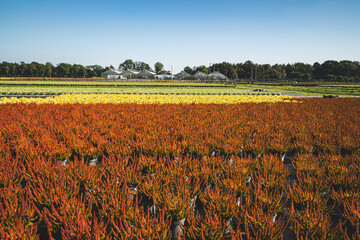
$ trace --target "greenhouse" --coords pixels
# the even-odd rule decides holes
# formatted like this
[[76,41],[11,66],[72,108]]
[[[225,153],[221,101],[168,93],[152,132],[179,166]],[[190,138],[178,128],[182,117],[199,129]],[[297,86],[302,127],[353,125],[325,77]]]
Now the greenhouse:
[[191,75],[188,73],[184,71],[183,71],[179,72],[180,73],[174,75],[175,78],[178,79],[182,80],[190,77]]
[[196,73],[192,75],[193,78],[199,80],[206,80],[208,79],[208,75],[202,72],[198,71]]
[[228,79],[225,75],[217,71],[214,71],[216,72],[212,72],[211,75],[210,73],[208,78],[209,80],[218,81],[227,81]]

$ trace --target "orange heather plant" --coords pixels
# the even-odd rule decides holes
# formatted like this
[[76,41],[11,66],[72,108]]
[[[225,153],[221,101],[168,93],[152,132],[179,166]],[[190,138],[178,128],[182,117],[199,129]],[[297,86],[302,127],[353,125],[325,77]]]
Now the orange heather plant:
[[320,168],[322,164],[321,159],[316,157],[312,155],[304,154],[299,154],[294,158],[293,163],[294,167],[296,170],[297,174],[303,174],[301,173],[309,174],[311,178],[312,177],[316,178],[323,177],[324,175],[324,170]]
[[143,200],[147,202],[146,204],[153,205],[156,201],[156,203],[160,201],[160,196],[159,196],[162,192],[164,181],[163,183],[159,176],[154,175],[156,176],[147,176],[139,187],[138,191],[142,199]]
[[272,134],[270,139],[269,142],[268,151],[282,155],[283,154],[290,149],[290,138],[289,134],[284,133],[283,129],[276,129],[274,133]]
[[266,154],[260,158],[256,162],[256,164],[251,172],[252,177],[255,181],[259,183],[265,188],[271,191],[277,191],[281,196],[285,188],[287,178],[289,174],[287,168],[285,168],[281,160],[278,156],[270,155]]
[[154,203],[156,207],[165,208],[166,212],[166,216],[173,219],[173,221],[177,221],[186,217],[189,211],[191,211],[190,202],[195,196],[197,194],[197,190],[193,188],[190,180],[184,176],[179,175],[171,181],[169,178],[169,182],[162,186],[162,194],[157,194],[156,196],[152,196]]
[[170,160],[170,162],[166,163],[166,169],[162,172],[160,166],[157,175],[162,176],[163,174],[162,178],[166,178],[170,183],[172,188],[176,191],[180,192],[185,195],[188,195],[193,200],[200,192],[203,184],[200,179],[201,169],[198,159],[194,158],[194,159],[186,157],[177,157],[173,160]]
[[3,159],[10,159],[11,157],[11,153],[10,146],[6,143],[6,139],[2,136],[0,134],[0,158]]
[[[303,172],[298,172],[296,173],[298,186],[304,188],[310,190],[308,191],[316,192],[320,195],[329,195],[331,187],[331,183],[328,178],[326,178],[322,173],[318,174],[322,176],[314,176],[314,174],[309,173],[305,171],[301,171]],[[320,169],[319,172],[321,171]]]
[[237,196],[241,196],[246,193],[247,183],[249,179],[251,170],[250,171],[251,162],[254,161],[250,158],[240,158],[236,156],[231,156],[228,164],[223,164],[223,170],[222,174],[220,178],[216,183],[220,188],[230,192],[235,192]]
[[202,184],[201,189],[203,189],[206,187],[219,184],[220,178],[220,177],[223,173],[223,166],[225,166],[228,162],[228,160],[222,157],[211,157],[205,156],[201,158],[200,163],[199,176],[201,184]]
[[279,213],[282,212],[287,200],[287,197],[283,197],[283,191],[275,191],[274,189],[268,188],[264,188],[261,183],[255,183],[252,190],[248,192],[248,197],[245,198],[247,203],[248,203],[262,209],[274,217],[275,216]]
[[132,224],[134,223],[137,212],[140,211],[136,203],[138,198],[136,192],[131,191],[128,186],[125,182],[118,182],[117,178],[113,176],[105,176],[103,180],[99,183],[94,191],[89,191],[88,194],[89,197],[94,206],[94,211],[100,216],[102,221],[109,222],[108,228],[110,232],[117,231],[115,223],[121,220],[127,221]]
[[[344,203],[344,212],[343,214],[345,218],[350,225],[349,228],[344,230],[343,232],[347,240],[354,239],[359,239],[360,237],[360,198],[356,198],[351,201],[347,200]],[[348,234],[347,230],[351,232],[352,233]]]
[[23,181],[24,177],[25,167],[23,163],[18,159],[20,158],[2,158],[0,162],[0,189],[9,186],[9,184],[21,184]]
[[312,137],[305,126],[298,132],[294,132],[292,136],[293,136],[291,150],[302,154],[312,154],[314,149],[314,145]]
[[80,191],[80,182],[65,173],[65,168],[61,164],[57,163],[46,162],[40,159],[29,162],[28,161],[25,179],[29,185],[32,190],[31,193],[31,197],[38,208],[49,207],[54,204],[60,200],[62,196],[66,196],[67,198],[71,199],[79,195]]
[[196,240],[200,239],[204,240],[208,239],[213,240],[230,239],[230,235],[225,233],[228,228],[228,226],[225,220],[217,213],[213,211],[209,210],[205,210],[205,214],[206,215],[202,216],[193,211],[189,212],[187,220],[187,224],[181,226],[184,228],[184,239]]
[[103,174],[100,169],[102,168],[97,168],[90,166],[82,161],[78,160],[75,158],[74,160],[66,164],[64,168],[65,171],[64,174],[75,180],[76,183],[79,184],[79,195],[81,194],[85,194],[86,199],[90,193],[97,190],[96,189],[96,188],[100,181]]
[[235,191],[230,191],[216,186],[210,188],[206,188],[206,193],[202,193],[198,196],[204,205],[204,208],[208,210],[218,214],[218,216],[223,218],[225,220],[230,220],[234,215],[238,213],[240,209],[238,204],[239,198]]
[[318,208],[324,211],[325,211],[329,209],[328,203],[329,199],[329,196],[324,195],[322,191],[322,187],[320,186],[319,185],[316,189],[310,185],[306,185],[299,183],[295,182],[294,181],[290,187],[288,188],[290,196],[296,209],[301,210],[305,209],[308,207],[313,207]]
[[13,145],[12,151],[14,152],[14,155],[20,159],[30,160],[42,157],[42,153],[39,148],[35,146],[33,140],[31,140],[31,138],[24,136],[19,136],[18,138],[13,140],[11,144],[12,145]]
[[290,228],[295,232],[297,239],[305,240],[316,239],[326,240],[330,239],[340,239],[342,234],[341,233],[341,229],[342,223],[340,222],[336,224],[332,223],[331,219],[327,212],[326,212],[318,206],[309,206],[305,207],[302,211],[295,210],[293,202],[290,211]]
[[244,147],[244,149],[245,153],[259,157],[261,154],[265,153],[269,142],[269,137],[267,133],[265,132],[259,132],[255,131],[253,132],[252,132],[248,139],[249,139]]
[[235,219],[236,224],[237,222],[236,231],[232,231],[232,239],[275,239],[283,239],[283,233],[287,225],[287,221],[285,219],[285,215],[283,215],[274,219],[273,213],[269,212],[266,210],[253,204],[247,204],[244,208],[243,216],[237,215]]
[[353,189],[360,189],[360,182],[357,176],[359,172],[358,164],[359,160],[358,157],[352,157],[350,158],[337,161],[330,161],[326,166],[326,174],[334,189],[336,191],[340,189],[344,190]]
[[1,239],[38,239],[37,231],[38,227],[36,223],[37,221],[35,209],[31,200],[26,193],[29,191],[29,187],[23,188],[17,184],[10,183],[5,187],[0,189],[0,235]]
[[99,239],[104,237],[106,233],[106,229],[103,222],[101,222],[100,227],[97,223],[97,218],[92,216],[91,211],[92,204],[86,205],[82,197],[81,198],[69,199],[64,197],[60,199],[61,205],[53,205],[49,208],[44,208],[39,214],[44,220],[47,226],[50,240],[52,236],[57,237],[60,235],[62,239],[90,239],[92,238]]
[[331,195],[332,199],[334,199],[338,207],[339,206],[342,210],[344,207],[344,203],[347,201],[352,201],[360,198],[360,191],[357,189],[348,189],[342,190],[344,189],[341,189],[337,190],[332,190]]
[[123,218],[115,221],[111,220],[111,222],[115,229],[109,237],[110,238],[114,237],[116,239],[146,239],[169,240],[173,238],[170,231],[170,219],[165,218],[165,210],[160,208],[156,217],[150,217],[149,213],[146,214],[142,211],[137,211],[135,214],[134,222],[130,223]]

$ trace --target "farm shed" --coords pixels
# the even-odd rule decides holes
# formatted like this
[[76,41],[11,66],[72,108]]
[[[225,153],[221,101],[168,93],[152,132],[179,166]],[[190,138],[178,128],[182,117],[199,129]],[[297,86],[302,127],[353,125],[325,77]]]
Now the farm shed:
[[196,73],[192,75],[193,78],[199,80],[206,80],[208,79],[208,75],[202,72],[198,71]]
[[161,80],[169,79],[173,79],[173,76],[170,71],[169,71],[164,70],[160,72],[155,75],[155,78],[158,79],[163,79]]
[[136,78],[137,76],[140,72],[140,71],[129,69],[125,70],[121,73],[121,74],[125,80],[126,79]]
[[102,73],[101,72],[101,76],[102,78],[113,79],[120,79],[124,78],[122,76],[122,71],[117,69],[110,69],[106,71]]
[[156,73],[150,70],[143,70],[139,72],[136,76],[137,77],[143,79],[154,79],[155,77],[155,75]]
[[228,79],[225,75],[217,71],[213,72],[210,74],[208,79],[210,80],[217,81],[227,81]]
[[181,71],[181,72],[174,75],[175,78],[178,79],[182,80],[183,79],[189,78],[191,75],[188,73],[184,71]]

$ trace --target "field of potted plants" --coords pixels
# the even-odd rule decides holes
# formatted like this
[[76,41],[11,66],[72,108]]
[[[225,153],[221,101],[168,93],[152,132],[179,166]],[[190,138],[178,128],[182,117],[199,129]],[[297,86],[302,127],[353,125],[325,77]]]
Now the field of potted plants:
[[279,101],[232,104],[195,103],[185,104],[91,103],[87,104],[71,103],[4,103],[0,105],[0,235],[2,239],[307,239],[360,239],[360,100],[355,98],[340,98],[336,99],[299,99],[295,101]]

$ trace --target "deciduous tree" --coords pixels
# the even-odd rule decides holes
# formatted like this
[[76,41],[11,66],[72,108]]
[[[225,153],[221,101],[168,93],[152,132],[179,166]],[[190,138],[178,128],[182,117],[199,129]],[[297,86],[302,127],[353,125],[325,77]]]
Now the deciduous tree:
[[156,74],[157,73],[163,70],[164,65],[162,63],[158,62],[156,62],[154,66],[155,70]]

